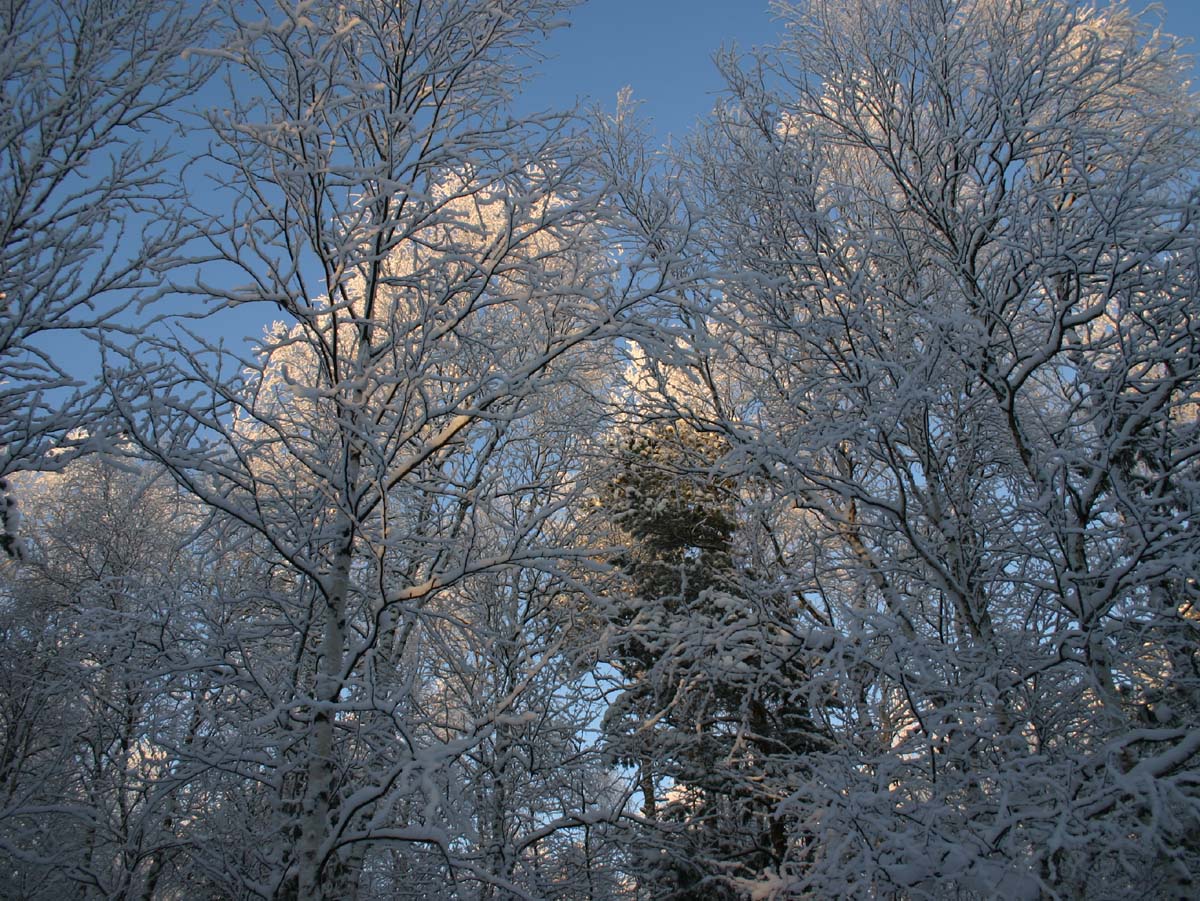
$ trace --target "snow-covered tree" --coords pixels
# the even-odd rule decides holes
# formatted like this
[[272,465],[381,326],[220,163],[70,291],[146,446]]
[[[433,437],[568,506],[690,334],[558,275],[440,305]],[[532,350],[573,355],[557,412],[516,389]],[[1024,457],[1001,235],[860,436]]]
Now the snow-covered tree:
[[0,371],[0,488],[5,504],[0,542],[9,554],[17,551],[15,498],[9,494],[9,476],[15,472],[63,465],[93,416],[100,393],[79,380],[85,375],[67,363],[81,354],[62,352],[83,330],[111,326],[121,310],[130,307],[138,291],[156,287],[185,236],[168,143],[180,100],[199,87],[209,67],[198,58],[185,59],[185,51],[206,39],[209,26],[201,4],[157,3],[142,0],[96,3],[77,0],[44,3],[10,0],[0,10]]
[[716,273],[680,296],[679,333],[663,368],[691,359],[683,371],[648,381],[664,411],[724,437],[744,469],[771,481],[793,511],[779,546],[796,549],[786,571],[812,612],[806,643],[824,658],[810,675],[828,701],[820,709],[837,744],[787,804],[797,822],[818,823],[816,843],[799,842],[768,891],[1051,894],[1180,890],[1196,878],[1197,675],[1194,640],[1197,341],[1196,114],[1176,46],[1122,7],[1099,9],[1066,3],[814,1],[780,6],[789,28],[781,47],[745,68],[728,63],[731,93],[688,151],[690,221],[673,224],[690,271]]
[[[654,153],[627,94],[586,140],[566,115],[514,117],[510,100],[573,0],[222,0],[215,39],[201,33],[207,4],[0,3],[0,652],[0,893],[9,896],[538,899],[1188,895],[1200,877],[1200,543],[1197,110],[1176,44],[1127,9],[1053,0],[810,0],[776,6],[788,28],[778,48],[723,64],[730,89],[702,130],[673,155]],[[187,205],[164,144],[178,104],[212,68],[227,81],[188,187],[210,180]],[[94,334],[105,361],[102,390],[84,391],[47,336]],[[131,341],[121,333],[139,303],[169,296],[182,315]],[[213,324],[275,321],[244,351],[186,325],[211,314]],[[11,484],[32,502],[22,542]],[[111,456],[78,457],[90,431]]]
[[[525,807],[529,783],[564,791],[588,765],[576,738],[549,741],[554,731],[588,716],[548,688],[571,621],[561,610],[591,550],[573,522],[581,455],[601,413],[597,392],[612,340],[625,332],[632,300],[613,291],[580,145],[557,116],[514,120],[507,105],[536,41],[570,5],[562,0],[363,2],[226,10],[235,32],[225,50],[233,105],[211,117],[219,175],[214,194],[233,210],[210,234],[209,259],[193,294],[228,307],[257,304],[283,318],[245,359],[196,339],[181,356],[173,337],[160,342],[161,362],[149,363],[144,340],[108,376],[131,435],[229,523],[238,523],[273,573],[252,617],[261,644],[247,643],[239,663],[256,684],[230,768],[257,769],[271,807],[271,849],[245,878],[259,894],[308,898],[398,895],[431,879],[521,893],[522,854],[533,854],[537,830],[587,826],[599,799],[581,794],[578,809],[545,821]],[[489,790],[530,730],[541,736],[540,773]]]
[[27,525],[28,551],[23,561],[6,561],[0,584],[0,634],[6,651],[0,681],[0,850],[3,862],[0,890],[9,898],[49,898],[97,895],[148,899],[167,884],[200,892],[206,885],[182,878],[177,867],[166,867],[193,838],[176,831],[189,803],[176,748],[193,740],[200,725],[194,687],[210,679],[196,648],[213,583],[189,539],[201,518],[200,509],[160,470],[119,468],[95,455],[68,466],[64,472],[23,478],[21,486],[33,509]]
[[616,673],[613,699],[604,721],[607,749],[614,761],[633,770],[640,810],[626,832],[633,868],[644,893],[663,898],[736,898],[778,868],[789,854],[789,829],[782,806],[808,768],[805,755],[828,744],[810,716],[804,642],[797,637],[797,602],[754,551],[764,532],[752,484],[720,474],[729,446],[722,438],[678,422],[641,426],[618,447],[615,473],[601,503],[625,548],[616,561],[623,575],[609,586],[601,607],[609,636],[603,667]]

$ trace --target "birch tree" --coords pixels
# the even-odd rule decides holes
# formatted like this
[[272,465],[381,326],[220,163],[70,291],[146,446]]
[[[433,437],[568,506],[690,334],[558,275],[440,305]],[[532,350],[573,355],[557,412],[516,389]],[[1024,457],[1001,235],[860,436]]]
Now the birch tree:
[[779,49],[746,66],[727,63],[731,91],[689,154],[694,271],[718,272],[682,300],[674,366],[690,351],[689,365],[652,388],[666,411],[726,437],[740,466],[780,485],[791,508],[789,576],[808,603],[790,624],[825,661],[815,670],[835,748],[786,806],[820,827],[816,846],[799,841],[764,891],[889,892],[921,897],[947,889],[1010,896],[1180,890],[1195,879],[1196,660],[1185,648],[1194,634],[1196,363],[1196,115],[1175,45],[1123,8],[984,2],[814,2],[781,6],[789,31]]
[[[571,531],[570,504],[579,491],[576,447],[600,414],[593,402],[611,340],[626,331],[632,300],[613,293],[578,148],[558,116],[512,120],[507,105],[539,38],[570,5],[562,0],[278,4],[225,9],[234,34],[221,56],[229,75],[231,107],[210,117],[220,169],[213,195],[232,210],[211,230],[199,282],[179,289],[224,309],[254,304],[282,319],[248,356],[191,337],[182,355],[168,338],[158,363],[147,362],[147,345],[114,354],[108,378],[131,434],[190,490],[250,535],[274,574],[263,612],[274,650],[238,664],[255,684],[255,732],[243,729],[237,769],[252,770],[269,797],[276,845],[244,883],[262,897],[352,897],[380,878],[401,893],[420,857],[436,862],[432,878],[481,883],[524,896],[502,842],[490,862],[461,840],[472,829],[448,787],[455,762],[517,729],[524,701],[554,663],[555,641],[517,651],[512,685],[469,708],[438,711],[438,699],[483,664],[457,642],[486,643],[487,605],[465,609],[500,572],[530,572],[513,580],[566,580],[589,552]],[[522,638],[529,623],[501,629],[507,641]]]

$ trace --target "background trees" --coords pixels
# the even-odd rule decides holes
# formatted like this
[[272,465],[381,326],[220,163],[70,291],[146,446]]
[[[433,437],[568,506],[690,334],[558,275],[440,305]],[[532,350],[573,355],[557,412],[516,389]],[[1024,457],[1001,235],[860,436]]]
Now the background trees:
[[2,576],[4,660],[0,840],[4,860],[3,891],[11,897],[88,896],[152,897],[167,860],[191,839],[174,831],[187,803],[187,785],[180,786],[176,748],[193,740],[198,726],[194,687],[204,672],[189,671],[204,611],[213,596],[195,547],[188,547],[189,530],[200,520],[198,511],[160,470],[117,470],[110,461],[92,456],[57,474],[22,481],[31,511],[26,562],[7,562]]

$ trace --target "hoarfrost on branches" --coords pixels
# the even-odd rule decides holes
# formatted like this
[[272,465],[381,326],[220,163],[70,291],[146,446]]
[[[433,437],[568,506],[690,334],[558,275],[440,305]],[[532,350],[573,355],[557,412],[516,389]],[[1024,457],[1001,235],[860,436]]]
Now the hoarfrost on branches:
[[[64,464],[94,422],[102,392],[85,384],[54,346],[85,330],[115,326],[118,313],[134,304],[139,292],[157,288],[188,232],[167,139],[179,117],[178,102],[196,90],[208,72],[202,61],[182,59],[185,50],[206,38],[207,18],[197,11],[134,0],[98,4],[71,1],[54,3],[12,2],[0,14],[0,369],[0,475]],[[3,532],[6,548],[14,533]]]
[[[959,0],[814,0],[776,5],[786,27],[777,47],[720,61],[729,89],[690,140],[658,152],[627,91],[611,116],[513,115],[511,101],[569,0],[160,4],[63,0],[0,11],[0,683],[0,893],[9,896],[559,899],[1192,895],[1200,867],[1200,618],[1197,607],[1200,370],[1197,110],[1177,45],[1123,6]],[[210,71],[226,81],[202,122],[205,150],[182,171],[161,140]],[[68,332],[95,339],[105,364],[97,385],[85,387],[49,341]],[[269,325],[248,350],[207,336],[248,314]]]
[[[809,670],[834,750],[812,755],[813,777],[779,809],[818,827],[815,841],[795,843],[784,866],[790,891],[936,893],[950,886],[982,892],[1145,890],[1148,870],[1162,892],[1188,884],[1196,867],[1194,774],[1196,730],[1195,512],[1196,344],[1195,113],[1174,48],[1121,8],[1096,10],[1065,4],[815,2],[780,7],[790,27],[781,48],[747,67],[726,61],[731,95],[685,152],[692,216],[676,225],[692,248],[691,289],[677,296],[691,360],[662,355],[656,389],[660,408],[730,442],[726,471],[764,474],[794,511],[777,563],[805,600],[805,617],[791,626],[819,630],[823,661]],[[697,404],[682,385],[706,387],[709,399]],[[682,363],[690,378],[665,374]]]

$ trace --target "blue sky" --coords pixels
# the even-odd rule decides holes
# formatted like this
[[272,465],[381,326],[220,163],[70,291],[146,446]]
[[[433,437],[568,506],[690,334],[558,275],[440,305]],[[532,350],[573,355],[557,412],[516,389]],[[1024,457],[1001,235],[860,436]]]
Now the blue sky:
[[[545,49],[552,56],[529,86],[525,102],[540,108],[570,106],[577,97],[585,97],[611,108],[618,90],[628,84],[643,103],[643,112],[652,117],[660,137],[683,134],[710,108],[722,82],[711,61],[715,50],[733,42],[744,48],[772,41],[780,31],[766,0],[589,0],[571,16],[571,26],[554,33]],[[1194,40],[1200,35],[1200,0],[1167,0],[1158,4],[1164,14],[1164,30]],[[1145,0],[1133,0],[1130,5],[1136,9],[1145,8]],[[1200,85],[1200,69],[1194,82]]]
[[[618,90],[628,84],[643,103],[643,112],[651,117],[660,139],[684,135],[711,107],[723,84],[711,60],[718,48],[734,43],[744,48],[774,41],[780,30],[766,0],[589,0],[573,13],[570,27],[555,31],[544,49],[552,57],[532,76],[520,109],[563,109],[587,98],[611,109]],[[1200,35],[1200,0],[1168,0],[1159,4],[1167,31],[1195,41]],[[204,330],[226,331],[236,345],[244,334],[253,338],[261,334],[260,310],[249,307],[245,313]],[[66,335],[52,336],[51,345],[65,349],[82,343]],[[1200,86],[1200,67],[1195,67],[1194,85]],[[1134,8],[1144,8],[1146,0],[1132,0]],[[81,360],[91,356],[81,351]]]

